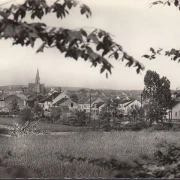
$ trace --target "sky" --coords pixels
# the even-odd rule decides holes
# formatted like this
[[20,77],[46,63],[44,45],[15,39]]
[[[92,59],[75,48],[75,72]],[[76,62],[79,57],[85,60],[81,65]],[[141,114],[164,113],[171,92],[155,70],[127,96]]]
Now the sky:
[[[100,74],[100,66],[95,68],[91,68],[91,64],[82,60],[75,61],[74,59],[66,58],[57,49],[48,49],[43,52],[45,53],[36,53],[36,51],[40,45],[39,41],[34,48],[28,47],[12,46],[12,40],[0,40],[0,55],[0,86],[17,84],[26,85],[30,82],[34,82],[37,69],[39,67],[41,82],[46,85],[57,86],[84,87],[95,88],[134,90],[141,90],[144,86],[144,76],[147,70],[151,70],[155,71],[161,76],[165,76],[171,81],[171,89],[175,89],[180,86],[180,64],[172,61],[168,58],[164,56],[159,56],[154,60],[152,61],[142,58],[142,55],[149,53],[149,48],[152,47],[157,48],[161,47],[167,49],[176,48],[180,48],[180,42],[177,37],[180,37],[180,25],[179,21],[180,17],[180,12],[174,7],[159,6],[149,7],[151,0],[81,0],[81,2],[89,6],[92,11],[92,17],[88,19],[84,16],[80,15],[79,9],[75,9],[71,11],[69,16],[62,20],[57,18],[53,15],[46,16],[43,20],[45,22],[50,26],[64,27],[73,29],[80,28],[84,28],[88,31],[92,31],[95,28],[103,29],[112,34],[115,41],[122,46],[125,51],[139,61],[144,64],[145,69],[141,74],[137,74],[135,68],[131,68],[125,67],[125,62],[122,62],[110,59],[110,61],[114,67],[112,70],[112,74],[107,80],[105,74]],[[6,2],[8,0],[0,0],[0,3]],[[19,4],[21,0],[13,1]]]

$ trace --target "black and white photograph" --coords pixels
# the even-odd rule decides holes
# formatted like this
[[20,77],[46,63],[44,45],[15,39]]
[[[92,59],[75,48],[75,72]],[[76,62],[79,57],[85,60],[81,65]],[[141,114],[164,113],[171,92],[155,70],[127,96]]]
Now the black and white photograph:
[[112,178],[166,178],[171,179],[180,178],[180,48],[180,0],[0,0],[0,175],[0,179],[17,178],[54,178],[58,179],[91,178],[101,178],[105,179]]

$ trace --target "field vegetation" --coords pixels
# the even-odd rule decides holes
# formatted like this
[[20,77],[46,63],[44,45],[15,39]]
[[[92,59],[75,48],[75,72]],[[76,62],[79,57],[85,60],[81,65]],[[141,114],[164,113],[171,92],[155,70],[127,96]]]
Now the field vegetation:
[[[179,139],[180,132],[147,132],[143,131],[137,132],[125,132],[75,132],[58,135],[33,135],[17,137],[0,137],[1,139],[0,153],[1,159],[8,151],[13,155],[2,163],[6,166],[15,166],[19,165],[37,172],[41,178],[55,178],[74,177],[78,178],[87,177],[111,177],[111,166],[108,166],[108,162],[113,160],[120,163],[120,164],[125,163],[133,166],[134,162],[141,164],[150,164],[155,161],[154,153],[158,151],[158,144],[163,142],[180,144]],[[105,161],[104,164],[97,162],[101,160]]]

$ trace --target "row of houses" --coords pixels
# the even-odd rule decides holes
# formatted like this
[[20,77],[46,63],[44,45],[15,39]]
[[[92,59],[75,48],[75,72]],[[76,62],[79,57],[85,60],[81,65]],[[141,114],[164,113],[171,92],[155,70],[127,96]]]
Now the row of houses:
[[[37,103],[42,107],[44,111],[51,111],[52,106],[53,107],[66,107],[69,111],[77,109],[83,111],[87,111],[85,112],[94,114],[98,115],[101,112],[103,107],[106,106],[107,102],[108,99],[104,96],[100,95],[96,95],[91,97],[87,97],[81,98],[78,102],[74,102],[67,94],[63,92],[62,92],[55,91],[51,92],[45,96],[43,96],[35,94],[30,96],[26,96],[23,94],[12,94],[2,99],[1,97],[0,102],[0,110],[3,111],[8,111],[11,109],[12,103],[15,99],[20,109],[25,108],[23,107],[28,106],[32,108],[34,107],[35,103]],[[135,108],[135,106],[141,106],[140,102],[136,100],[127,100],[123,101],[119,99],[112,99],[113,103],[116,103],[118,109],[123,111],[125,115],[126,114],[128,113],[129,109]]]

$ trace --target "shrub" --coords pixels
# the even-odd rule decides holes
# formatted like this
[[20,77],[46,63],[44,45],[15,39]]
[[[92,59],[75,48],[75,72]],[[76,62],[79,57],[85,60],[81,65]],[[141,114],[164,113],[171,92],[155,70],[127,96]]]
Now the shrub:
[[9,131],[8,130],[4,128],[0,128],[0,134],[8,134]]
[[62,113],[61,108],[59,107],[53,107],[51,110],[51,115],[53,122],[58,120],[59,118],[60,120],[60,116]]
[[43,113],[43,109],[39,104],[35,104],[34,108],[33,109],[34,119],[39,119],[39,117],[41,117]]
[[21,118],[22,122],[31,121],[32,121],[33,117],[33,115],[31,109],[29,107],[25,107],[25,108],[21,110],[20,117]]
[[76,111],[72,112],[72,116],[74,117],[73,120],[74,120],[73,124],[76,125],[82,126],[87,124],[87,123],[89,119],[87,113],[84,111],[74,110]]

